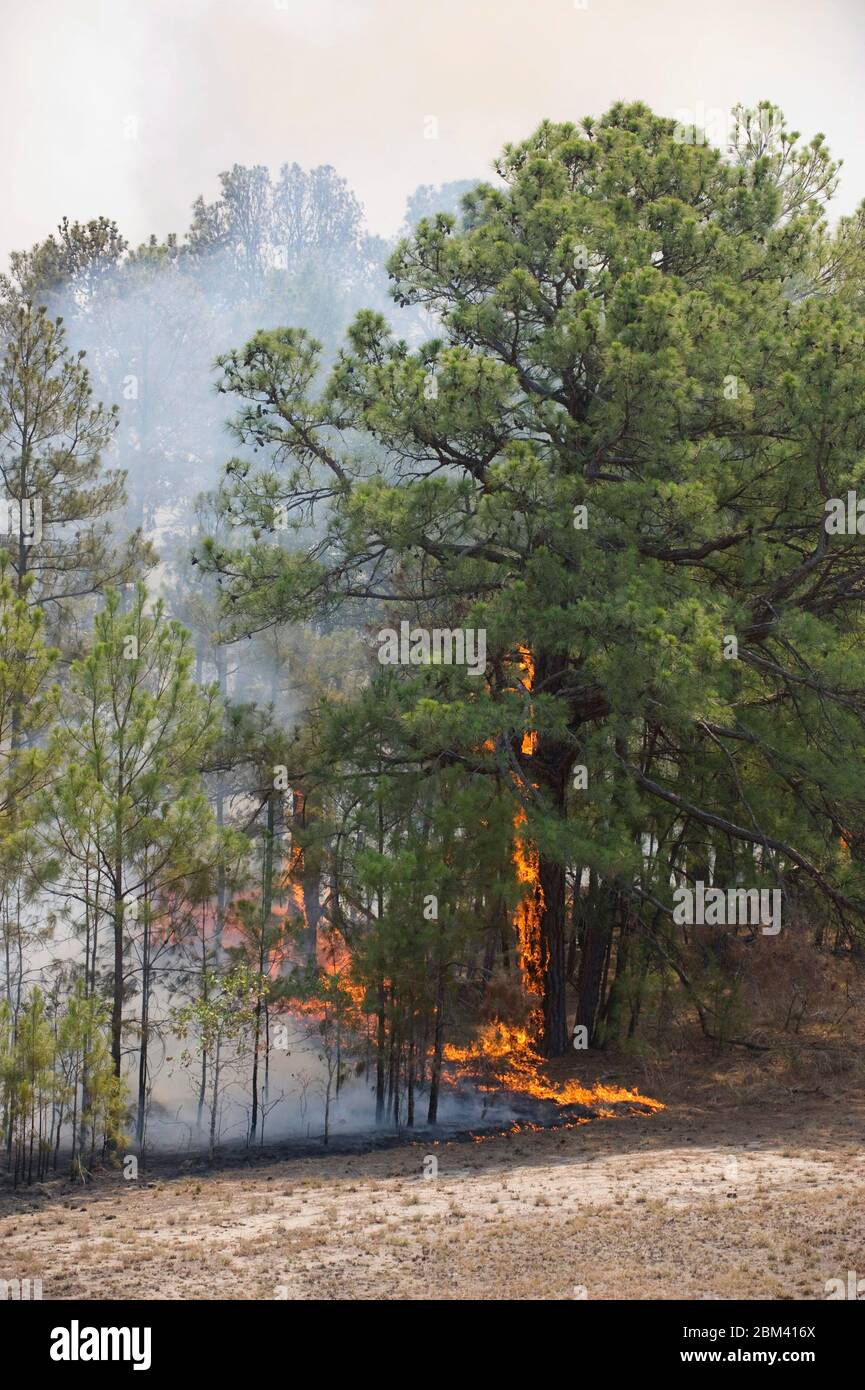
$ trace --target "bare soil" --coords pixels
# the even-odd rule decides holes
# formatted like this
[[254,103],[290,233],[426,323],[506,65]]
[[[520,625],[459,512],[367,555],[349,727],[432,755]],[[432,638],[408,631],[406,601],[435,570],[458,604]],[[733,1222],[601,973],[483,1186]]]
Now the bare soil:
[[[667,1102],[665,1111],[589,1121],[567,1129],[504,1135],[473,1143],[409,1144],[368,1154],[334,1155],[199,1172],[154,1170],[132,1182],[112,1172],[83,1187],[57,1181],[18,1192],[0,1191],[0,1278],[42,1277],[45,1299],[575,1299],[824,1299],[827,1280],[865,1274],[865,1090],[850,1078],[773,1086],[771,1076],[737,1075],[731,1062],[723,1073],[704,1071],[701,1085],[667,1076],[655,1094]],[[645,1092],[646,1078],[630,1077]]]

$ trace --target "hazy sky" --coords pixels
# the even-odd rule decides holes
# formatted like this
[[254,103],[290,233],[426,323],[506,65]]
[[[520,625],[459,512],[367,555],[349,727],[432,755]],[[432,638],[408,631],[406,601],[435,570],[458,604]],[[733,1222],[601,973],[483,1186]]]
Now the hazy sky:
[[[862,88],[865,54],[865,0],[586,0],[505,0],[73,0],[0,0],[5,64],[0,90],[2,191],[0,202],[0,257],[49,233],[63,214],[82,220],[103,213],[116,219],[129,239],[185,230],[194,196],[215,194],[218,173],[233,163],[332,163],[362,198],[372,230],[390,234],[401,221],[406,194],[418,184],[484,175],[502,143],[524,137],[545,116],[563,120],[603,112],[614,99],[643,99],[665,115],[728,109],[735,101],[775,100],[802,134],[824,131],[835,154],[845,159],[840,206],[849,211],[865,194],[865,139]],[[427,139],[431,116],[438,122],[438,138]]]

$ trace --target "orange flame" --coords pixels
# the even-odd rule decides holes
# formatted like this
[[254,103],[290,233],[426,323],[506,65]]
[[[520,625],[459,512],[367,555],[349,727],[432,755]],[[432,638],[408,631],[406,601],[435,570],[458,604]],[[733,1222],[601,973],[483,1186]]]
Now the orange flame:
[[576,1079],[553,1083],[541,1074],[542,1061],[526,1029],[497,1022],[483,1028],[475,1042],[465,1047],[446,1046],[444,1052],[447,1061],[463,1067],[479,1069],[490,1078],[490,1083],[478,1082],[482,1089],[494,1089],[500,1086],[514,1092],[554,1102],[560,1106],[577,1105],[595,1106],[600,1102],[614,1103],[627,1102],[638,1104],[656,1111],[664,1109],[663,1103],[632,1090],[597,1082],[591,1087],[584,1086]]
[[525,986],[530,993],[541,997],[543,991],[543,970],[541,954],[540,925],[544,904],[544,899],[539,880],[539,855],[534,846],[523,836],[519,834],[519,827],[526,823],[526,814],[520,807],[514,818],[515,833],[513,856],[518,882],[525,886],[526,891],[516,909],[514,920],[519,948],[519,960]]
[[[544,898],[540,883],[538,851],[518,830],[527,820],[524,808],[519,807],[514,818],[515,834],[513,856],[518,881],[526,890],[516,910],[514,920],[519,948],[520,967],[527,990],[534,995],[543,996],[543,971],[540,926],[544,905]],[[523,685],[531,692],[535,676],[535,662],[529,649],[524,646],[518,647]],[[538,735],[536,731],[525,731],[521,747],[523,755],[535,755],[538,745]],[[542,1014],[537,1010],[531,1015],[534,1032],[539,1032],[542,1022]]]
[[[518,650],[520,658],[519,664],[524,674],[522,683],[529,692],[533,689],[536,666],[530,649],[524,646],[519,646]],[[523,735],[521,747],[522,754],[531,756],[536,753],[538,745],[538,736],[537,731],[526,731]]]

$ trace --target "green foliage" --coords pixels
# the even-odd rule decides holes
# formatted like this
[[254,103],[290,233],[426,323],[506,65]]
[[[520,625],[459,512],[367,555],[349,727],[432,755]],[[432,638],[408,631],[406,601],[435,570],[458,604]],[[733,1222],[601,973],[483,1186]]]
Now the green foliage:
[[67,1133],[72,1176],[84,1179],[91,1170],[98,1153],[100,1157],[122,1144],[126,1110],[121,1083],[114,1075],[109,1042],[107,1011],[98,999],[86,996],[79,985],[64,1002],[49,1004],[39,987],[33,987],[15,1020],[8,1001],[0,1001],[0,1112],[9,1149],[14,1182],[38,1180],[57,1165],[63,1134]]
[[[204,559],[222,575],[236,622],[300,619],[361,599],[420,624],[485,628],[489,661],[484,682],[453,669],[403,670],[372,688],[383,707],[381,756],[386,771],[433,778],[449,764],[521,801],[542,863],[593,869],[632,898],[638,912],[669,911],[671,882],[712,852],[733,884],[756,869],[782,884],[786,901],[823,899],[848,934],[865,911],[861,848],[863,719],[862,538],[826,536],[824,504],[860,478],[865,390],[861,296],[850,271],[861,246],[861,223],[829,232],[823,212],[837,173],[821,136],[803,146],[772,105],[737,113],[740,139],[730,157],[635,103],[578,124],[544,122],[526,142],[506,147],[496,166],[504,185],[481,184],[463,198],[463,218],[426,217],[388,263],[396,302],[433,311],[439,336],[414,349],[393,336],[381,314],[361,312],[322,389],[317,345],[301,330],[270,330],[221,360],[221,388],[238,396],[237,439],[269,453],[269,469],[226,478],[224,506],[254,530],[242,552],[211,546]],[[546,1023],[553,1052],[565,1046],[560,928],[564,879],[549,876],[541,938],[547,994],[558,999]],[[308,550],[255,540],[255,531],[275,505],[313,509],[320,528]],[[534,681],[514,679],[523,648],[532,651]],[[572,769],[587,767],[588,788],[572,790]],[[354,729],[363,730],[371,704],[359,700]],[[645,863],[646,842],[668,848]],[[527,728],[538,734],[530,753],[522,745]],[[477,819],[461,829],[477,843]]]
[[107,584],[125,581],[153,556],[137,532],[121,547],[114,544],[105,518],[125,501],[125,475],[120,471],[103,469],[101,455],[111,441],[117,424],[116,410],[94,403],[90,373],[82,351],[73,354],[66,344],[62,319],[51,320],[43,306],[9,290],[0,304],[0,469],[8,509],[7,547],[18,594],[43,607],[52,625],[68,625],[82,598]]
[[95,915],[95,931],[104,917],[110,922],[114,940],[112,1025],[115,1068],[120,1075],[122,1015],[124,1000],[123,953],[130,934],[140,919],[146,956],[150,949],[153,919],[170,904],[171,895],[221,853],[212,815],[198,770],[218,731],[217,687],[199,688],[192,677],[188,633],[168,617],[160,600],[149,611],[145,587],[139,584],[126,607],[115,591],[107,591],[104,608],[96,615],[92,650],[72,666],[62,722],[55,731],[50,755],[63,772],[43,810],[46,848],[55,849],[56,874]]
[[[830,226],[825,210],[838,174],[821,135],[803,143],[771,103],[737,111],[734,145],[724,152],[639,103],[617,104],[600,119],[544,124],[499,156],[496,182],[417,192],[409,207],[416,224],[387,262],[394,302],[432,334],[404,341],[374,307],[358,312],[332,360],[329,351],[369,257],[355,201],[331,171],[231,169],[215,203],[197,202],[190,238],[129,248],[109,221],[70,225],[15,262],[0,315],[0,469],[12,500],[42,499],[44,545],[32,548],[20,524],[0,576],[0,863],[8,976],[0,1029],[4,1131],[17,1179],[45,1172],[65,1127],[79,1174],[122,1134],[124,1040],[137,1002],[139,1145],[144,1145],[156,970],[190,999],[170,1013],[216,1147],[227,1090],[251,1068],[251,1138],[268,1114],[269,1020],[285,1008],[308,1022],[324,1064],[325,1133],[350,1061],[374,1068],[378,1120],[428,1085],[434,1121],[445,1037],[478,1017],[484,991],[522,958],[521,987],[499,990],[542,1027],[548,1056],[566,1049],[570,1008],[596,1044],[634,1046],[646,1006],[666,1009],[675,984],[717,1047],[741,1040],[743,951],[671,920],[674,888],[697,881],[781,888],[785,915],[811,916],[836,950],[859,952],[865,903],[863,540],[825,529],[826,503],[862,486],[865,431],[864,212]],[[217,389],[232,400],[235,451],[217,494],[198,505],[209,526],[193,588],[179,536],[164,591],[195,636],[128,578],[149,556],[137,533],[118,549],[106,521],[125,498],[123,473],[100,468],[116,419],[93,401],[90,373],[46,308],[69,294],[79,336],[95,344],[101,383],[124,361],[135,383],[121,444],[147,463],[144,514],[163,504],[178,469],[193,475],[208,453],[202,409],[164,428],[146,398],[162,390],[168,416],[201,377],[209,312],[241,342],[256,321],[267,324],[217,360]],[[57,894],[85,945],[70,988],[23,994],[24,944],[53,925],[38,894]],[[444,662],[387,667],[375,643],[401,624],[484,632],[484,671]],[[57,692],[41,624],[79,617],[98,592],[92,635]],[[137,393],[139,366],[168,343],[178,371]],[[305,327],[329,277],[342,276],[316,337]],[[229,702],[228,643],[244,640]],[[199,683],[210,661],[218,684]]]
[[226,1087],[249,1047],[259,1001],[268,993],[267,977],[255,973],[245,963],[239,963],[224,973],[207,972],[201,996],[172,1012],[172,1028],[181,1040],[191,1039],[192,1046],[184,1047],[180,1057],[181,1066],[188,1068],[205,1058],[209,1068],[209,1155],[212,1160],[218,1135],[220,1107]]

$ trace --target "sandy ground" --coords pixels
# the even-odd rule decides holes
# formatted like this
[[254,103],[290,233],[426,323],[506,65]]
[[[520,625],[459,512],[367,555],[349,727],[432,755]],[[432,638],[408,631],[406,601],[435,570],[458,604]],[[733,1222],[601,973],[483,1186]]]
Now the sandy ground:
[[699,1108],[672,1105],[658,1114],[598,1120],[563,1131],[533,1132],[437,1146],[413,1145],[366,1155],[307,1159],[203,1173],[101,1178],[85,1189],[54,1182],[22,1194],[0,1194],[0,1278],[42,1277],[44,1298],[270,1299],[345,1298],[413,1299],[826,1298],[826,1280],[865,1273],[865,1097],[786,1097],[778,1102]]

